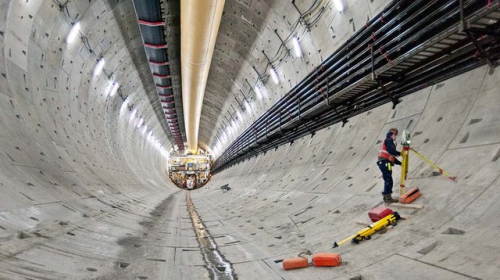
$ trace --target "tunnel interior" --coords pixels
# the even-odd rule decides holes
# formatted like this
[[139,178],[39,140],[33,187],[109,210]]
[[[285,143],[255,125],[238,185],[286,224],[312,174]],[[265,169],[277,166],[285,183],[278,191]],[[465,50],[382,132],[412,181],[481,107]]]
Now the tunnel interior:
[[[168,172],[173,152],[183,146],[185,140],[180,83],[179,13],[180,1],[156,1],[166,23],[162,35],[170,46],[163,55],[169,62],[154,61],[136,3],[131,0],[62,1],[58,0],[1,0],[0,5],[0,263],[0,279],[497,279],[500,247],[496,239],[499,226],[500,146],[500,75],[497,66],[499,0],[455,1],[326,0],[300,1],[226,0],[217,38],[200,120],[199,145],[210,157],[204,163],[204,187],[189,191],[178,188]],[[338,111],[316,107],[302,120],[304,110],[290,116],[289,130],[275,135],[263,128],[271,109],[299,93],[296,87],[311,79],[324,64],[373,22],[384,26],[383,11],[412,5],[438,5],[458,11],[464,4],[466,16],[473,8],[485,14],[481,19],[472,17],[462,22],[459,14],[441,22],[457,33],[456,42],[465,42],[445,56],[451,60],[463,56],[462,64],[453,63],[454,74],[446,75],[448,68],[432,67],[444,75],[423,82],[410,93],[392,86],[402,80],[383,80],[383,86],[367,80],[384,97],[365,108],[346,103],[339,104]],[[376,162],[380,146],[390,128],[409,131],[414,149],[456,178],[456,183],[410,152],[407,187],[418,187],[423,194],[413,203],[421,208],[392,208],[406,218],[386,231],[358,244],[331,246],[364,228],[370,221],[367,214],[372,208],[384,206],[381,193],[384,183]],[[340,253],[343,263],[338,267],[283,270],[282,260],[310,252]],[[394,193],[399,192],[400,166],[393,167]],[[381,68],[398,61],[379,52]],[[314,118],[311,112],[335,114],[329,122]],[[480,20],[483,26],[494,26],[478,33],[471,24]],[[400,95],[397,104],[382,88]],[[370,67],[361,67],[359,72],[369,77]],[[339,97],[331,86],[328,100]],[[321,85],[334,83],[322,75]],[[358,60],[346,68],[355,70]],[[293,51],[299,43],[300,55]]]
[[193,190],[202,188],[212,177],[211,167],[213,162],[213,156],[207,151],[200,148],[199,147],[197,155],[190,155],[185,152],[176,152],[170,153],[167,165],[168,175],[172,182],[178,187],[182,189]]

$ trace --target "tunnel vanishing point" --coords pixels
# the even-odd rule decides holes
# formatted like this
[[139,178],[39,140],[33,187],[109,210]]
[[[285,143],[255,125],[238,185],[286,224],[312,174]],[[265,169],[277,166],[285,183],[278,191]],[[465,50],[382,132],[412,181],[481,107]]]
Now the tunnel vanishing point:
[[[500,55],[500,0],[133,0],[0,0],[0,279],[454,279],[498,279],[500,259],[500,110],[500,71],[496,68]],[[381,193],[385,185],[376,158],[390,128],[398,128],[397,151],[401,151],[401,134],[405,130],[411,138],[411,147],[441,169],[436,169],[410,151],[404,191],[417,186],[423,195],[409,205],[383,204]],[[331,245],[353,235],[371,223],[367,213],[375,207],[389,207],[406,218],[357,244],[348,242],[335,249]],[[338,253],[343,261],[339,267],[313,267],[285,271],[282,261],[306,253]],[[400,196],[401,167],[393,166],[394,196]],[[456,177],[456,183],[441,174],[443,170]]]

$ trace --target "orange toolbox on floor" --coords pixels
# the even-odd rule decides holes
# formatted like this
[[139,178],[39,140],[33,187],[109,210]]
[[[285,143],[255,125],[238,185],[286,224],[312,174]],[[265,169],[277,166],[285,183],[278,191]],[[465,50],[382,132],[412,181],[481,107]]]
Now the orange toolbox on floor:
[[293,258],[283,259],[283,269],[288,270],[300,268],[308,267],[308,259],[304,257],[297,257]]
[[329,267],[338,266],[341,262],[341,258],[339,254],[333,253],[317,253],[313,255],[312,260],[313,266],[318,267]]
[[376,207],[372,209],[371,209],[368,214],[372,222],[376,222],[385,217],[389,215],[394,213],[392,209],[385,207]]
[[416,199],[421,196],[421,193],[418,187],[413,187],[404,194],[399,198],[399,202],[403,204],[408,204],[415,200]]

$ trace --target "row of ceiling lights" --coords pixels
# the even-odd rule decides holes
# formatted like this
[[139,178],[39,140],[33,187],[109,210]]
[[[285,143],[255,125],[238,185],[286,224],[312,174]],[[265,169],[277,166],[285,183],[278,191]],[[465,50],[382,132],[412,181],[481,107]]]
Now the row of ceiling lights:
[[[239,110],[234,109],[238,118],[233,118],[234,114],[230,114],[230,119],[225,126],[227,128],[220,133],[217,131],[215,143],[211,148],[211,151],[215,157],[219,156],[223,151],[226,146],[238,136],[239,122],[243,123],[243,117]],[[264,54],[268,61],[268,65],[270,65],[268,72],[271,78],[275,84],[279,84],[280,80],[276,69],[271,60]],[[296,58],[302,58],[302,51],[299,42],[299,38],[293,36],[291,39],[293,53]],[[253,115],[252,106],[250,102],[242,92],[245,110],[249,115]],[[345,7],[343,0],[332,0],[335,7],[339,12],[343,12]],[[251,88],[254,92],[258,100],[261,100],[263,96],[262,92],[257,85],[253,86],[253,87],[249,84]],[[265,83],[259,73],[259,80],[261,80],[263,87]],[[240,107],[242,107],[240,103]]]
[[[72,27],[66,39],[68,46],[75,42],[79,38],[83,41],[89,52],[94,55],[97,63],[93,71],[93,75],[96,77],[104,72],[109,80],[106,90],[106,95],[111,97],[115,95],[120,87],[119,83],[112,79],[112,75],[110,75],[104,70],[105,62],[104,57],[97,57],[93,51],[89,47],[85,36],[80,31],[81,27],[79,22],[72,23]],[[120,110],[120,116],[122,115],[126,108],[130,108],[130,115],[128,123],[133,125],[142,136],[145,136],[147,131],[149,131],[145,139],[154,148],[165,158],[169,158],[169,152],[164,147],[153,133],[151,129],[148,130],[148,127],[143,118],[136,109],[131,110],[134,106],[128,106],[130,96],[125,98]]]

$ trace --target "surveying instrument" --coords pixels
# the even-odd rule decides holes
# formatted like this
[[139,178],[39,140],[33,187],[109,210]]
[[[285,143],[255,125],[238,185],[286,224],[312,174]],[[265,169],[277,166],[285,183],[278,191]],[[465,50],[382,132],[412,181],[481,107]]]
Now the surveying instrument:
[[401,171],[400,195],[404,195],[405,182],[408,178],[409,154],[410,151],[414,152],[415,154],[425,162],[433,167],[439,171],[439,173],[445,176],[454,182],[456,182],[456,177],[450,175],[443,170],[432,162],[416,151],[411,147],[411,138],[410,134],[406,129],[402,133],[402,139],[401,143],[403,147],[401,154],[402,158]]
[[365,240],[370,240],[373,234],[380,231],[389,225],[393,225],[393,226],[397,225],[397,220],[401,219],[401,218],[397,211],[393,213],[370,225],[359,231],[355,234],[337,243],[337,242],[334,243],[332,248],[335,248],[349,241],[353,243],[359,244],[360,241]]

